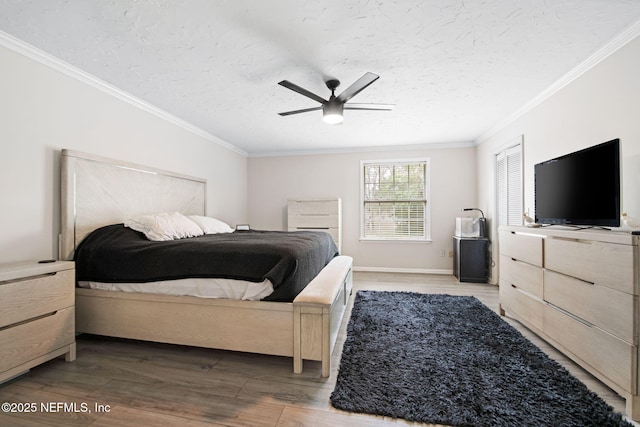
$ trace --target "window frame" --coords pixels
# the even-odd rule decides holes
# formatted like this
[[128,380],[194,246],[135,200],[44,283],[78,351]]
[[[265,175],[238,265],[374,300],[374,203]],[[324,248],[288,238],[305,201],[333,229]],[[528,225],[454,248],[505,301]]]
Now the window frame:
[[[420,157],[418,158],[382,159],[376,160],[361,160],[359,171],[360,178],[359,182],[360,196],[360,241],[371,242],[431,242],[431,209],[430,188],[431,162],[429,157]],[[365,236],[365,216],[366,212],[365,205],[365,166],[372,164],[378,164],[393,165],[399,163],[422,163],[425,165],[424,186],[425,206],[424,211],[424,236],[416,237],[414,236],[376,237]]]

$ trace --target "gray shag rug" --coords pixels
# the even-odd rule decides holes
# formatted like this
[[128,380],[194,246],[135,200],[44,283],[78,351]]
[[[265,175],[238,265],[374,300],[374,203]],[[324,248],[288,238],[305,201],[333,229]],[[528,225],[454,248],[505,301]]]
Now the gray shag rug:
[[460,426],[599,426],[631,426],[604,401],[492,311],[474,297],[395,292],[361,291],[356,294],[335,388],[330,399],[335,408],[353,412],[380,415],[420,422]]

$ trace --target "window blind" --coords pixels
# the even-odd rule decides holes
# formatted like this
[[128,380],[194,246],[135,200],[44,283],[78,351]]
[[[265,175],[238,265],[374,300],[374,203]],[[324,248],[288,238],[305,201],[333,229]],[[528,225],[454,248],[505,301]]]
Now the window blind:
[[363,162],[363,238],[390,239],[427,239],[427,185],[427,160],[420,161],[384,162]]

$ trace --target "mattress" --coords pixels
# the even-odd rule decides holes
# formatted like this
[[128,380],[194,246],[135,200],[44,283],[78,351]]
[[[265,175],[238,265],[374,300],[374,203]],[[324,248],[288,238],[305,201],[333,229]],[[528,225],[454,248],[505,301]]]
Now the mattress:
[[240,280],[213,278],[187,278],[189,279],[166,280],[153,282],[131,283],[110,283],[90,281],[79,281],[78,286],[82,288],[95,289],[110,291],[132,292],[179,296],[191,296],[203,298],[218,298],[238,300],[260,300],[271,294],[274,288],[270,281],[266,279],[262,282],[252,282]]

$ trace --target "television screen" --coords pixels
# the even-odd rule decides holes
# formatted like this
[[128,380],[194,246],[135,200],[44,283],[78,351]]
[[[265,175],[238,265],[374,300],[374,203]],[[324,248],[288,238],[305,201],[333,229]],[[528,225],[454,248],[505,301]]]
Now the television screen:
[[620,227],[620,167],[619,138],[604,143],[534,165],[535,183],[535,222],[542,224],[555,224]]

